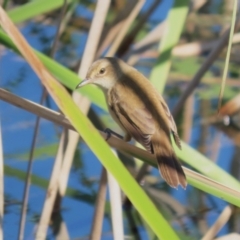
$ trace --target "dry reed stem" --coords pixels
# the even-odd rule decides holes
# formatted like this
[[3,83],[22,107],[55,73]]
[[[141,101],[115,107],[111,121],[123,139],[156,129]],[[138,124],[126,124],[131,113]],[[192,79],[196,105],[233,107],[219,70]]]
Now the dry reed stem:
[[49,223],[52,212],[53,207],[56,197],[58,189],[59,178],[61,169],[63,154],[62,150],[64,145],[66,135],[66,131],[65,129],[65,134],[62,134],[61,137],[59,146],[63,146],[58,148],[58,151],[55,160],[53,168],[51,177],[49,183],[46,199],[44,203],[44,204],[37,230],[35,237],[37,239],[46,239],[46,236]]
[[240,240],[240,234],[236,233],[232,233],[225,235],[219,238],[213,239],[216,240]]
[[47,119],[59,125],[64,126],[68,128],[73,129],[73,127],[69,127],[69,125],[71,125],[69,121],[62,113],[58,112],[55,111],[45,107],[26,99],[17,96],[1,88],[0,89],[0,99],[1,99],[12,104],[17,107],[19,107],[30,112],[35,114],[45,119]]
[[4,165],[3,150],[2,139],[2,135],[1,120],[0,122],[0,240],[3,240],[3,226],[4,208]]
[[[131,12],[132,10],[135,6],[138,0],[127,0],[129,1],[125,2],[125,6],[116,16],[116,17],[110,25],[104,28],[102,34],[98,50],[96,54],[96,59],[98,59],[103,53],[106,49],[106,48],[110,46],[116,36],[117,35],[124,24],[126,20],[126,19]],[[127,3],[127,8],[126,6]]]
[[102,168],[101,178],[100,179],[98,193],[95,205],[96,206],[94,214],[92,226],[89,239],[92,240],[100,240],[101,238],[102,227],[103,219],[104,214],[106,197],[107,187],[107,173],[105,168]]
[[[112,218],[111,218],[113,230],[113,239],[116,240],[124,240],[124,231],[122,211],[121,190],[118,184],[118,183],[112,175],[111,173],[107,172],[108,183],[109,187],[110,200],[111,210],[111,214]],[[112,148],[112,152],[117,156],[116,150],[113,150]]]
[[230,205],[226,206],[215,222],[210,228],[207,232],[203,237],[202,240],[212,240],[221,229],[228,221],[232,214],[232,210],[230,206],[228,206]]
[[[65,116],[58,112],[54,111],[25,99],[17,96],[0,88],[0,99],[1,99],[11,104],[21,108],[48,120],[55,123],[68,129],[75,130],[74,128]],[[145,150],[138,148],[135,146],[125,142],[122,140],[113,136],[111,136],[108,140],[109,145],[117,149],[118,150],[137,158],[142,159],[147,162],[151,165],[156,167],[156,161],[154,155],[150,154]],[[191,177],[196,180],[204,183],[214,188],[220,189],[222,192],[226,192],[240,198],[240,192],[226,186],[208,178],[189,169],[185,167],[183,167],[185,173],[187,177]],[[106,139],[107,135],[106,133],[99,131],[102,137]]]
[[136,17],[139,13],[142,7],[145,2],[145,0],[139,0],[136,5],[133,9],[129,15],[126,19],[123,26],[121,28],[116,38],[115,39],[107,52],[106,56],[113,56],[116,52],[120,45],[124,37],[129,29],[130,25],[132,24]]
[[[175,56],[182,57],[186,57],[195,56],[200,54],[205,51],[209,51],[213,48],[215,47],[218,42],[218,40],[212,40],[214,41],[204,42],[199,42],[201,41],[193,42],[177,46],[174,48],[172,54]],[[233,39],[232,43],[235,44],[240,42],[240,33],[235,33],[233,37]]]
[[129,33],[130,34],[126,34],[121,43],[118,50],[117,51],[117,55],[121,57],[121,55],[122,57],[129,48],[133,42],[137,35],[142,29],[145,23],[151,15],[157,8],[161,1],[162,0],[155,0],[150,6],[143,14],[139,16],[137,23],[133,27]]
[[124,24],[125,22],[124,20],[120,22],[113,26],[110,30],[107,36],[105,37],[103,42],[101,46],[100,46],[96,55],[96,59],[100,58],[102,55],[102,54],[107,47],[108,46],[110,45],[113,40],[117,35]]

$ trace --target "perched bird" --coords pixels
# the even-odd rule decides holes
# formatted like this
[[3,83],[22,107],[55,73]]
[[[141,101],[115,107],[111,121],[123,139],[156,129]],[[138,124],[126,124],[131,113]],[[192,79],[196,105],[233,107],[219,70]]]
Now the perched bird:
[[179,149],[181,145],[174,120],[162,96],[157,92],[149,81],[138,71],[121,60],[116,58],[107,57],[97,60],[92,64],[87,73],[86,79],[81,82],[76,88],[89,84],[94,84],[100,87],[103,91],[105,95],[109,111],[114,120],[116,121],[125,133],[124,141],[129,141],[132,137],[146,148],[146,150],[155,155],[159,170],[162,176],[170,186],[176,188],[180,185],[185,189],[187,185],[185,174],[174,152],[171,142],[171,133]]

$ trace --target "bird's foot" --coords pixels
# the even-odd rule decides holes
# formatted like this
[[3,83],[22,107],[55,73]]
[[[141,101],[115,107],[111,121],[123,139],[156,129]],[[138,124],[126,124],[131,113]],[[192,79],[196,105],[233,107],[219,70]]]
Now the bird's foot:
[[107,127],[104,131],[107,135],[105,140],[107,141],[111,136],[111,135],[115,135],[117,137],[121,139],[124,139],[122,138],[124,137],[119,134],[108,128]]

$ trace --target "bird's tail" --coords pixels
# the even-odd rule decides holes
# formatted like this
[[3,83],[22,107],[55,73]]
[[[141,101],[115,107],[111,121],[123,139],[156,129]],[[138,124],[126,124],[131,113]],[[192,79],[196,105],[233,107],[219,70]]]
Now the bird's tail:
[[154,152],[156,156],[159,172],[160,170],[161,175],[170,186],[176,188],[180,185],[185,189],[186,189],[187,184],[186,177],[180,163],[179,162],[172,148],[172,146],[169,150],[158,145],[154,146],[153,145]]

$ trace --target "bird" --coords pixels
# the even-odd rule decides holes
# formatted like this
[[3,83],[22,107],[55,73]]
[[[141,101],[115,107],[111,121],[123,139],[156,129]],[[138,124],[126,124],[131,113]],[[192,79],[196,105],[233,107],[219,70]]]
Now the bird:
[[104,93],[109,112],[112,117],[124,132],[124,140],[129,141],[133,138],[142,145],[149,152],[155,155],[159,171],[162,177],[170,187],[176,188],[180,185],[184,189],[186,189],[187,183],[186,177],[179,161],[174,151],[171,141],[171,134],[177,146],[181,149],[181,144],[176,125],[167,105],[160,93],[156,90],[148,79],[141,73],[133,67],[129,65],[119,58],[111,57],[104,57],[93,62],[87,72],[86,78],[76,86],[76,90],[88,84],[93,84],[98,86]]

